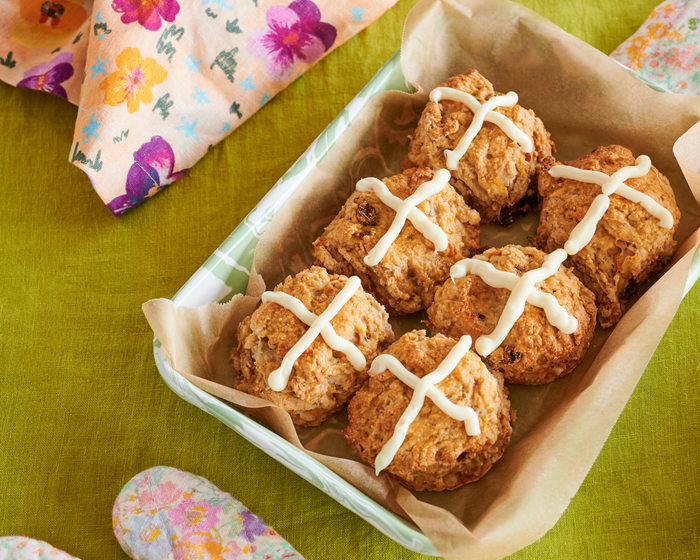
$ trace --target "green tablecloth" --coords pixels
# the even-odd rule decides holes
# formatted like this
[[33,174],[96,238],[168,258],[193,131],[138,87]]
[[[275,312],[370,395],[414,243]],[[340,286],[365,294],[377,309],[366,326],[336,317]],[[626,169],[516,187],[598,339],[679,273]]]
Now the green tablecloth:
[[[219,422],[172,394],[161,381],[153,362],[150,330],[139,308],[149,298],[172,296],[341,109],[399,47],[403,22],[415,0],[403,0],[393,9],[290,86],[231,137],[213,149],[182,181],[122,218],[115,219],[92,190],[87,176],[67,162],[76,108],[51,95],[0,85],[0,170],[0,462],[0,535],[22,534],[49,542],[82,559],[126,558],[111,532],[111,505],[122,485],[139,471],[158,464],[169,465],[201,475],[231,493],[272,525],[310,560],[345,558],[418,558],[257,449]],[[700,552],[700,470],[698,460],[700,397],[696,386],[700,367],[700,284],[686,299],[584,484],[557,525],[539,541],[511,558],[699,558]],[[528,0],[522,2],[607,54],[638,28],[657,0],[603,2]]]

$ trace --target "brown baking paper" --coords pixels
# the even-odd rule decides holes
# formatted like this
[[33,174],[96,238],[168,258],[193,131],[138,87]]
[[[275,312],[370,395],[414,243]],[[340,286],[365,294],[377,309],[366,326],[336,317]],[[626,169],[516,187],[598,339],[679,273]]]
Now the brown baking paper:
[[[327,156],[275,218],[258,245],[248,291],[225,304],[212,304],[195,309],[175,308],[170,300],[151,300],[143,310],[175,369],[200,388],[240,407],[395,513],[415,522],[446,559],[499,559],[539,539],[555,524],[587,474],[678,307],[683,295],[692,256],[700,243],[700,123],[700,98],[654,92],[609,58],[528,9],[505,0],[423,0],[413,9],[406,22],[401,61],[405,76],[419,93],[386,92],[373,98]],[[511,386],[511,401],[518,414],[511,441],[502,459],[480,480],[452,492],[411,492],[356,461],[340,434],[348,419],[339,413],[318,428],[295,428],[287,414],[264,400],[230,389],[234,373],[229,358],[238,322],[253,311],[266,284],[269,288],[313,263],[311,243],[336,214],[361,177],[384,177],[400,172],[409,139],[431,89],[450,76],[475,67],[502,92],[517,91],[522,105],[534,110],[551,133],[561,160],[574,159],[600,146],[615,143],[629,147],[636,155],[647,154],[672,183],[683,218],[676,236],[680,246],[673,261],[634,303],[614,330],[598,330],[583,363],[567,377],[541,387]],[[536,228],[538,216],[532,213],[507,228],[492,225],[482,228],[482,245],[525,244]],[[420,316],[391,321],[398,335],[419,325]]]

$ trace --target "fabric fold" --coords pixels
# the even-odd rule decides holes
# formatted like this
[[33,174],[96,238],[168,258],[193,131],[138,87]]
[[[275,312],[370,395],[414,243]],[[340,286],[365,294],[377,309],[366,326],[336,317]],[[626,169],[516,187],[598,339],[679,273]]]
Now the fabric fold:
[[51,92],[79,106],[69,161],[86,173],[95,189],[114,215],[121,215],[179,179],[212,148],[315,63],[380,16],[398,0],[358,0],[353,4],[323,0],[295,0],[289,3],[278,0],[193,0],[69,0],[5,0],[0,18],[0,79],[15,86]]

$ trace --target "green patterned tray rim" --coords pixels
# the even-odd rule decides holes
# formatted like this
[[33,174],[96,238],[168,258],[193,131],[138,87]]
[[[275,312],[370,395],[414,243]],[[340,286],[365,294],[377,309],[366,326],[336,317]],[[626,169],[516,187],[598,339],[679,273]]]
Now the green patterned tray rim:
[[[255,247],[268,224],[297,188],[316,167],[370,98],[383,91],[396,90],[410,92],[401,71],[398,51],[378,72],[308,148],[292,167],[261,200],[244,220],[219,247],[196,273],[186,282],[173,299],[174,304],[195,307],[208,303],[230,299],[234,294],[246,292]],[[180,397],[215,417],[276,460],[367,521],[388,537],[409,550],[431,556],[440,556],[431,542],[416,528],[366,496],[336,474],[278,435],[249,418],[243,413],[196,387],[172,368],[158,340],[154,336],[154,359],[165,384]]]
[[[399,50],[391,58],[328,126],[207,260],[183,286],[173,298],[175,305],[194,307],[218,301],[226,301],[238,293],[245,293],[256,246],[265,229],[277,213],[324,157],[371,97],[379,93],[392,90],[414,92],[402,73]],[[431,542],[416,528],[375,502],[304,452],[234,408],[193,385],[171,367],[158,339],[154,337],[154,358],[160,374],[168,387],[180,397],[220,420],[250,442],[374,526],[388,537],[410,550],[431,556],[440,556]],[[694,255],[690,273],[685,290],[685,294],[700,277],[700,251]],[[622,67],[657,91],[669,92],[664,88],[624,66]]]
[[180,397],[216,418],[261,450],[322,491],[345,507],[363,518],[388,537],[408,549],[429,556],[439,556],[433,545],[423,534],[352,486],[333,472],[284,439],[228,405],[198,388],[176,372],[169,364],[165,352],[157,346],[154,349],[154,357],[166,385]]

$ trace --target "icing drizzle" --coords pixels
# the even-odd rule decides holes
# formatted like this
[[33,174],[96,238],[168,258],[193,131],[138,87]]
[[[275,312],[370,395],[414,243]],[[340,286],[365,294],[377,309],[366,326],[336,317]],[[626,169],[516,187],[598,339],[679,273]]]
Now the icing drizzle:
[[603,192],[595,198],[584,217],[572,231],[568,240],[563,247],[570,256],[577,253],[589,243],[595,233],[598,223],[608,209],[610,202],[610,195],[616,194],[634,202],[640,203],[645,210],[659,220],[659,226],[666,229],[673,228],[673,218],[671,213],[649,196],[634,189],[623,183],[626,179],[644,177],[651,169],[651,159],[645,155],[641,155],[636,160],[634,166],[625,166],[609,176],[599,171],[585,170],[565,165],[555,165],[548,171],[552,177],[570,179],[600,185]]
[[396,213],[391,226],[378,242],[368,253],[363,260],[367,266],[376,266],[383,258],[391,245],[399,235],[407,219],[411,222],[416,229],[435,246],[436,252],[446,250],[448,246],[448,237],[441,227],[430,220],[416,206],[443,189],[450,179],[451,175],[446,169],[437,170],[432,179],[424,183],[410,196],[404,200],[394,196],[383,182],[375,178],[360,179],[355,188],[361,192],[374,192],[383,204],[393,209]]
[[300,320],[310,327],[307,331],[285,355],[279,368],[272,372],[268,379],[268,386],[275,391],[283,391],[287,385],[294,363],[309,347],[320,333],[331,349],[344,353],[354,368],[359,371],[366,368],[366,359],[360,350],[351,342],[339,336],[335,331],[330,321],[352,297],[361,285],[360,279],[356,276],[352,276],[321,315],[317,315],[308,310],[300,300],[283,292],[275,292],[267,291],[262,296],[262,302],[274,302],[293,312]]
[[443,99],[460,102],[466,105],[473,113],[472,121],[454,150],[445,150],[447,168],[451,170],[457,170],[459,162],[466,153],[471,143],[483,126],[484,122],[489,122],[499,127],[508,137],[519,145],[521,151],[525,153],[531,153],[533,149],[533,143],[530,137],[521,130],[506,116],[493,110],[498,107],[510,107],[518,103],[518,95],[512,91],[502,96],[494,96],[482,104],[471,94],[448,87],[437,87],[431,91],[429,98],[434,102],[438,102]]
[[[508,289],[511,293],[492,333],[478,337],[474,346],[480,356],[487,356],[500,346],[524,311],[526,302],[543,309],[548,321],[565,334],[573,334],[578,327],[578,320],[561,306],[554,295],[537,290],[535,285],[554,275],[569,255],[574,255],[589,243],[610,202],[609,195],[616,194],[639,204],[659,221],[659,226],[668,229],[673,228],[673,218],[670,212],[650,197],[624,184],[624,180],[645,176],[651,169],[651,160],[644,154],[636,159],[635,166],[626,166],[609,176],[604,173],[557,164],[548,171],[552,177],[572,179],[601,186],[602,194],[596,197],[583,219],[573,230],[563,249],[558,249],[545,256],[542,267],[525,272],[522,276],[496,269],[491,263],[475,259],[463,259],[450,268],[451,280],[474,273],[492,287]],[[438,170],[431,181],[423,184],[416,192],[404,201],[394,196],[382,182],[375,178],[362,179],[356,187],[359,192],[373,191],[383,203],[396,211],[396,216],[390,228],[364,259],[365,265],[374,266],[380,262],[391,244],[399,235],[407,218],[435,246],[436,252],[447,249],[447,236],[441,228],[429,220],[416,206],[443,188],[458,165],[486,121],[497,126],[526,153],[532,153],[533,141],[512,120],[493,110],[499,107],[511,107],[519,101],[515,92],[493,97],[482,104],[469,93],[446,87],[438,87],[430,92],[430,101],[437,102],[444,99],[463,103],[473,112],[472,121],[454,150],[445,150],[446,168]],[[375,459],[375,471],[377,475],[389,465],[405,440],[409,428],[420,412],[427,396],[447,415],[465,423],[466,434],[473,436],[481,434],[478,416],[472,408],[453,404],[434,386],[449,375],[470,349],[473,339],[465,334],[435,370],[422,378],[415,376],[393,356],[384,353],[373,360],[369,373],[372,377],[388,370],[414,391],[411,401],[395,426],[394,432]]]
[[404,441],[409,427],[421,411],[427,395],[445,414],[459,421],[464,421],[467,435],[478,436],[481,432],[477,413],[470,407],[457,405],[453,403],[434,386],[449,376],[470,349],[472,341],[470,336],[466,335],[461,338],[435,370],[420,379],[404,367],[393,355],[383,354],[374,359],[369,372],[372,377],[388,370],[403,382],[414,390],[411,400],[395,427],[394,432],[375,459],[375,471],[377,475],[390,464]]
[[535,288],[535,284],[543,281],[556,273],[560,265],[568,256],[565,250],[559,248],[545,257],[541,268],[530,270],[519,277],[513,273],[497,270],[491,263],[475,259],[463,259],[451,267],[450,274],[453,280],[474,273],[492,287],[509,289],[511,293],[502,312],[495,329],[488,335],[482,335],[476,340],[475,349],[481,356],[488,356],[502,343],[524,310],[526,302],[543,309],[549,322],[565,334],[572,334],[578,328],[578,321],[561,306],[553,295],[541,292]]

